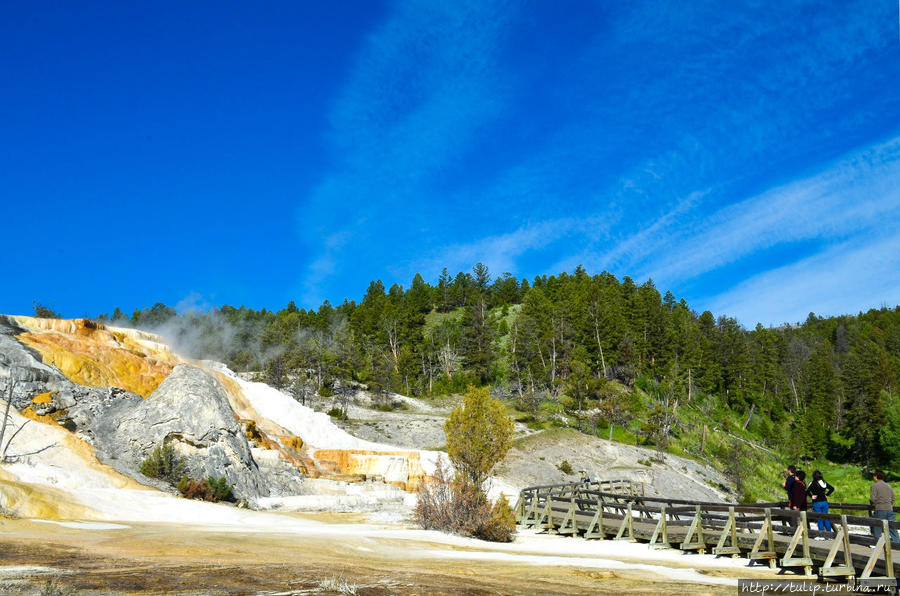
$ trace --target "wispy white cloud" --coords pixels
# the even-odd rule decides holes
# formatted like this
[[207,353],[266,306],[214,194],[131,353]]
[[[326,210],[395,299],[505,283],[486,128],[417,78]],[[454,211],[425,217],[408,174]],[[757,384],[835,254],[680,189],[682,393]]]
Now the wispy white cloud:
[[810,240],[832,242],[859,234],[884,225],[890,225],[900,219],[900,136],[887,143],[868,148],[840,161],[821,173],[768,191],[717,211],[708,216],[668,229],[665,237],[654,248],[657,252],[643,265],[643,269],[664,280],[685,280],[728,265],[762,250],[781,245]]
[[431,225],[427,212],[427,181],[465,151],[484,124],[501,114],[505,95],[505,78],[495,62],[499,46],[516,11],[500,2],[398,3],[387,21],[369,36],[332,113],[330,138],[334,154],[334,165],[303,203],[299,216],[301,234],[307,238],[328,237],[331,241],[311,245],[315,253],[304,281],[306,297],[320,299],[319,283],[339,267],[350,238],[356,243],[374,243],[405,231]]
[[859,238],[836,244],[824,252],[789,265],[761,273],[715,297],[705,306],[714,312],[735,316],[742,324],[752,327],[759,321],[765,326],[802,322],[811,311],[819,315],[853,314],[883,305],[894,306],[900,303],[900,235],[893,230],[887,233]]
[[[479,260],[496,272],[509,271],[521,275],[570,269],[579,264],[641,279],[652,276],[660,287],[678,288],[775,248],[811,241],[827,248],[848,243],[899,217],[900,139],[866,149],[824,168],[818,163],[845,145],[841,137],[875,118],[872,103],[840,119],[829,114],[855,93],[850,82],[859,63],[888,43],[871,25],[882,14],[866,0],[854,0],[840,17],[795,2],[787,6],[742,6],[724,16],[715,4],[696,3],[667,12],[654,3],[638,3],[612,12],[589,45],[572,46],[577,55],[555,56],[567,74],[554,79],[549,116],[533,109],[518,86],[524,76],[538,90],[544,71],[510,73],[505,44],[523,7],[498,3],[402,3],[367,40],[331,114],[334,163],[304,201],[302,233],[314,243],[305,278],[306,299],[324,297],[318,286],[348,267],[361,266],[367,279],[391,274],[406,280],[415,272],[434,277],[440,269],[467,270]],[[498,121],[516,119],[540,129],[524,148],[495,145],[510,150],[502,159],[486,153],[484,140]],[[455,166],[475,154],[488,165],[471,181]],[[767,180],[800,179],[760,193]],[[448,171],[464,178],[447,185]],[[785,260],[762,267],[787,266]]]

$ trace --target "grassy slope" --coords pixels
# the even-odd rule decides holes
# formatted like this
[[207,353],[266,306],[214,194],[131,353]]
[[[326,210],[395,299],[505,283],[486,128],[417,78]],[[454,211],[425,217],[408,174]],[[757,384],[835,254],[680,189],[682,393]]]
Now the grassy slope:
[[[787,460],[770,441],[764,440],[756,430],[763,424],[772,425],[771,421],[751,422],[746,430],[742,429],[745,421],[741,415],[727,410],[709,407],[710,401],[699,398],[693,403],[680,405],[678,413],[679,423],[670,440],[667,452],[705,462],[720,471],[729,470],[732,477],[739,477],[743,483],[741,500],[747,502],[785,500],[781,483],[783,479],[781,474]],[[810,462],[797,462],[798,467],[803,468],[811,479],[813,470],[820,469],[827,481],[837,488],[831,501],[867,503],[871,478],[863,473],[861,467],[847,464],[837,464],[823,459]],[[574,426],[577,421],[566,417],[559,402],[546,401],[541,404],[538,415],[534,417],[508,402],[508,412],[516,419],[527,423],[529,427],[548,429],[549,434],[567,425]],[[645,442],[641,430],[646,415],[646,411],[626,427],[614,426],[613,439],[620,443],[653,447],[652,443]],[[597,437],[608,438],[609,426],[601,421],[597,429]],[[593,424],[585,421],[583,430],[587,434],[593,434]],[[701,453],[701,447],[704,424],[706,428],[706,440]]]
[[[717,469],[730,471],[730,477],[740,478],[742,501],[780,501],[786,497],[781,486],[783,469],[789,461],[774,442],[764,437],[787,436],[791,431],[784,422],[762,419],[757,413],[745,430],[743,416],[720,406],[714,398],[698,395],[691,403],[681,403],[678,412],[678,424],[665,451],[707,463]],[[858,466],[818,460],[811,462],[793,462],[811,475],[817,468],[836,489],[831,501],[868,503],[871,478]],[[566,415],[559,399],[542,402],[536,416],[521,410],[512,402],[506,402],[509,414],[516,420],[526,423],[531,428],[552,430],[577,425],[576,421]],[[644,440],[641,430],[649,410],[650,398],[643,396],[647,409],[625,427],[613,426],[613,440],[626,444],[652,446]],[[461,318],[464,308],[447,313],[430,312],[426,319],[426,328],[433,328],[443,320]],[[500,309],[493,309],[492,314],[497,324],[503,318],[510,327],[520,314],[521,304],[508,307],[505,317]],[[608,438],[610,426],[601,421],[596,428],[597,437]],[[498,353],[505,354],[509,336],[498,336],[497,341],[501,348]],[[594,434],[593,422],[584,421],[583,433]],[[506,370],[508,363],[500,360],[498,367]],[[706,426],[705,444],[702,438]]]

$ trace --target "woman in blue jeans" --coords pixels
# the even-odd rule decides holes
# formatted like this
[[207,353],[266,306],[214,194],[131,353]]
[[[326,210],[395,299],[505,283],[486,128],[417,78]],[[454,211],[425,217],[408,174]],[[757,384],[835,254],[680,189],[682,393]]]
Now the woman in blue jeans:
[[[812,500],[812,508],[815,513],[828,513],[829,507],[827,498],[834,491],[834,487],[825,481],[822,474],[818,469],[813,472],[813,478],[807,489],[807,493]],[[817,521],[818,530],[831,532],[833,529],[830,521],[821,519]]]

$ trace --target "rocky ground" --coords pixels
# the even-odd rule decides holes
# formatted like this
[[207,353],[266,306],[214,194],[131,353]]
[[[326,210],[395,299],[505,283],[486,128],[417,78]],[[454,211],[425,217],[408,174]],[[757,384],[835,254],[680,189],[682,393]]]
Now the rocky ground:
[[[662,462],[655,461],[656,450],[613,442],[583,434],[571,429],[557,429],[544,431],[518,440],[495,472],[502,481],[521,487],[579,481],[579,470],[586,470],[590,477],[608,480],[631,480],[641,484],[647,496],[663,495],[676,499],[711,501],[732,500],[729,483],[719,472],[693,460],[667,454]],[[560,469],[567,461],[573,473],[567,473]]]
[[[645,544],[611,541],[588,541],[524,531],[514,544],[494,544],[408,528],[375,526],[347,516],[296,516],[248,512],[238,525],[211,524],[216,515],[198,517],[194,523],[40,523],[32,520],[0,520],[4,546],[0,574],[0,594],[33,595],[55,593],[86,595],[168,594],[189,595],[263,594],[451,595],[524,594],[682,594],[686,595],[735,594],[738,578],[774,579],[776,572],[765,567],[748,567],[746,561],[647,549]],[[60,592],[46,592],[47,581]]]
[[[569,429],[535,431],[516,423],[514,446],[496,472],[499,481],[506,486],[519,489],[529,486],[578,481],[580,470],[586,470],[591,478],[597,477],[610,480],[632,480],[642,484],[647,495],[664,495],[677,499],[716,501],[733,499],[732,486],[722,474],[701,462],[668,454],[662,462],[656,461],[656,449],[607,441]],[[349,433],[364,439],[408,448],[443,449],[445,444],[443,426],[447,416],[459,401],[444,397],[434,402],[393,394],[390,400],[397,406],[392,412],[376,409],[373,398],[366,391],[357,391],[348,401],[347,411],[349,420],[335,422]],[[306,403],[321,411],[327,411],[336,405],[335,399],[315,396]],[[566,460],[573,472],[567,473],[559,468]]]

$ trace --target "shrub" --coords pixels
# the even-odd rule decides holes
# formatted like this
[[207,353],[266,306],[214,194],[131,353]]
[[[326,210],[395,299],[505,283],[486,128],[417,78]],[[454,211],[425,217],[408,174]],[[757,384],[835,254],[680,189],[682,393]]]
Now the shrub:
[[516,529],[516,518],[515,513],[505,498],[501,496],[495,503],[491,511],[490,517],[482,528],[479,537],[485,540],[495,542],[512,542]]
[[226,477],[216,478],[211,476],[204,480],[198,480],[184,475],[178,483],[177,487],[180,493],[186,498],[212,502],[227,501],[233,500],[233,491],[231,486],[227,482]]
[[177,490],[183,495],[187,492],[189,485],[195,480],[185,475],[179,481],[176,486]]
[[569,475],[573,474],[573,470],[570,463],[565,459],[556,467],[565,474]]
[[178,491],[186,498],[214,502],[214,490],[206,480],[198,480],[184,476],[178,484]]
[[214,501],[230,501],[233,497],[232,487],[228,484],[226,479],[224,476],[217,479],[211,475],[207,480],[208,483],[213,490]]
[[335,419],[347,421],[349,418],[344,410],[338,407],[334,407],[327,412],[327,415]]
[[254,419],[247,422],[244,432],[245,436],[248,440],[252,440],[258,442],[258,443],[262,441],[262,437]]
[[162,446],[157,446],[140,465],[140,472],[148,477],[164,480],[170,484],[175,485],[183,475],[186,467],[185,459],[176,455],[174,448],[171,444],[164,443]]
[[432,482],[424,482],[419,486],[417,502],[414,511],[414,517],[417,523],[427,530],[434,529],[451,531],[454,525],[451,520],[453,498],[449,477],[444,468],[443,458],[438,457]]
[[444,467],[443,460],[439,457],[433,480],[420,486],[414,514],[415,521],[425,529],[434,529],[491,541],[510,542],[515,532],[515,516],[505,499],[501,499],[492,507],[482,492],[474,488],[470,483],[451,479]]

